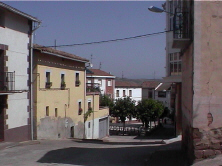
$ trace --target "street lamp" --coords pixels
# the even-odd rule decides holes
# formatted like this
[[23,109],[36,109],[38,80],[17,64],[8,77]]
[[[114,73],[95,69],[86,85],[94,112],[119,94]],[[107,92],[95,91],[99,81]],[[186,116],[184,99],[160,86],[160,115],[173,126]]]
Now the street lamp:
[[157,13],[163,13],[161,12],[169,13],[169,14],[173,15],[175,14],[167,11],[165,11],[165,10],[154,6],[150,6],[148,9],[149,11]]

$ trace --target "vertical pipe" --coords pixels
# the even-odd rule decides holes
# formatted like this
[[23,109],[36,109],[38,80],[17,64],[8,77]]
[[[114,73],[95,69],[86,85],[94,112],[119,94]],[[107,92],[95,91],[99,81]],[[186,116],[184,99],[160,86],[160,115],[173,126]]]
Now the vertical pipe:
[[[30,39],[31,37],[30,42],[30,111],[31,127],[31,140],[35,139],[33,137],[33,124],[34,126],[33,121],[33,37],[34,31],[38,29],[40,27],[41,23],[42,22],[38,22],[38,26],[37,27],[31,30]],[[33,26],[33,21],[31,25],[32,27],[33,28],[34,24]]]

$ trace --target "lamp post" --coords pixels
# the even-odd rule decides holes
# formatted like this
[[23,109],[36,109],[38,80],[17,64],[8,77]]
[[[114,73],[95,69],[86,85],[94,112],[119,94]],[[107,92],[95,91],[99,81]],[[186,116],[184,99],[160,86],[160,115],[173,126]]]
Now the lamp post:
[[148,6],[148,10],[152,12],[159,13],[160,13],[164,12],[169,14],[174,15],[174,13],[169,12],[165,10],[154,6],[150,6],[149,8]]

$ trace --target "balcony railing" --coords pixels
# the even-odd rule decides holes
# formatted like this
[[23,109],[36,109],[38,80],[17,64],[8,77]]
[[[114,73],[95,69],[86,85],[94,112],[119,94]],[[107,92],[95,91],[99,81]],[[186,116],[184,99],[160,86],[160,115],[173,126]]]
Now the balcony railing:
[[5,92],[15,91],[15,72],[0,72],[0,91]]
[[189,13],[187,8],[176,8],[175,10],[174,21],[173,32],[173,36],[174,38],[172,47],[175,48],[182,48],[186,47],[186,46],[190,41],[190,37],[191,33],[190,30],[190,22]]
[[46,82],[45,84],[45,88],[48,89],[50,89],[52,85],[52,82]]
[[100,84],[98,83],[86,83],[86,92],[95,92],[100,93],[101,89],[100,91]]
[[61,85],[60,89],[61,87],[61,90],[65,90],[66,86],[65,82],[62,82]]

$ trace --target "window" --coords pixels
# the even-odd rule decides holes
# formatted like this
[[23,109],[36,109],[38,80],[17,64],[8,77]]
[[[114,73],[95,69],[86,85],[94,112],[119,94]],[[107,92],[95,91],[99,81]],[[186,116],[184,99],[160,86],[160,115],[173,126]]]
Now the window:
[[79,74],[80,73],[76,73],[75,78],[75,86],[79,86],[80,85]]
[[91,102],[90,100],[88,103],[88,110],[92,109]]
[[148,98],[151,99],[153,98],[153,94],[152,90],[148,90]]
[[102,85],[102,80],[100,79],[99,78],[98,82],[101,87]]
[[119,97],[119,90],[116,90],[116,97]]
[[50,72],[46,72],[46,82],[50,82]]
[[108,80],[108,86],[112,86],[112,84],[111,80]]
[[52,82],[50,82],[50,72],[46,72],[46,79],[45,88],[49,89],[52,85]]
[[129,90],[129,96],[132,97],[132,90]]
[[61,74],[61,89],[64,90],[66,86],[65,81],[65,74]]
[[46,116],[49,116],[49,106],[46,106]]
[[59,109],[55,108],[55,117],[59,116],[58,115],[58,110]]
[[158,91],[158,97],[163,98],[167,97],[166,96],[166,92],[162,91]]
[[127,96],[126,95],[125,90],[123,90],[123,97]]
[[171,76],[174,75],[181,75],[181,71],[182,65],[181,57],[179,52],[175,53],[173,53],[169,54],[169,66],[170,70],[169,68],[169,73]]
[[81,115],[83,110],[82,111],[81,102],[78,102],[78,115]]

